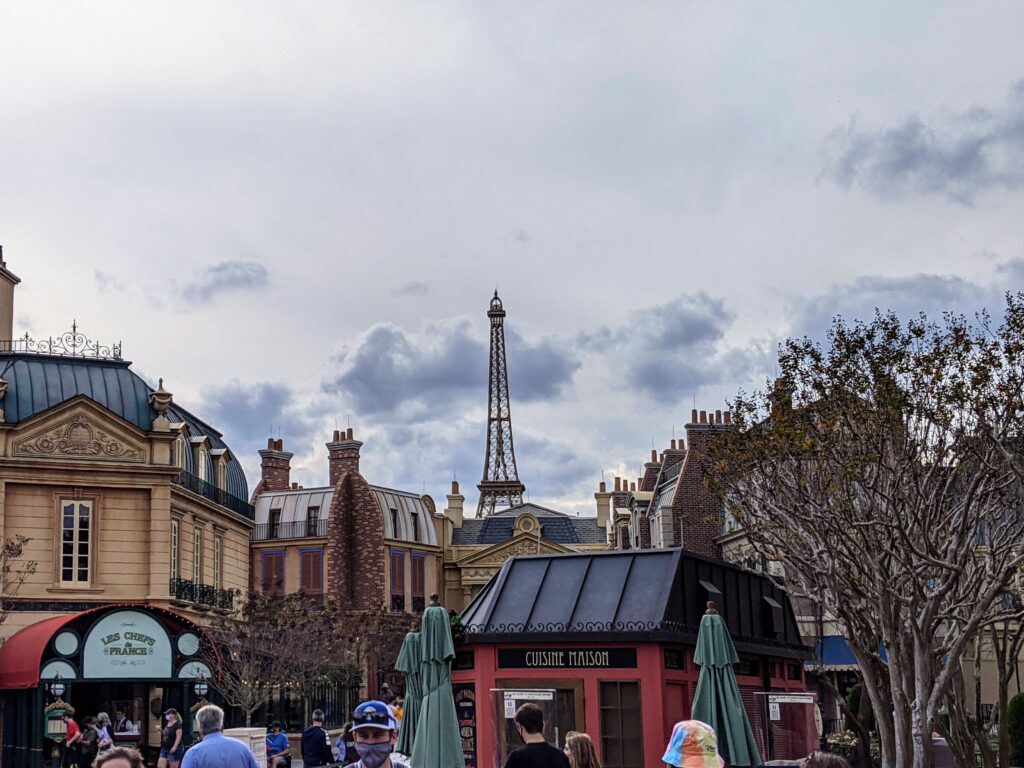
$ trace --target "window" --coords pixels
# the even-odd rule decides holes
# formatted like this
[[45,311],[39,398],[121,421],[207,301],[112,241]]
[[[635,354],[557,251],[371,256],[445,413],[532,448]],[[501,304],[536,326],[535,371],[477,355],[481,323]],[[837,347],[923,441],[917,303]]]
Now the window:
[[209,481],[209,470],[208,466],[209,460],[209,455],[207,449],[204,447],[200,447],[197,453],[197,468],[196,473],[201,480],[205,481]]
[[600,682],[599,696],[600,722],[604,768],[643,768],[643,743],[641,725],[641,711],[639,683],[624,681]]
[[318,532],[318,528],[320,508],[317,506],[310,506],[307,510],[307,530],[306,535],[312,537],[319,535]]
[[421,613],[425,608],[425,556],[420,554],[413,554],[411,558],[412,575],[411,593],[412,591],[412,611],[416,613]]
[[90,583],[91,531],[93,520],[93,501],[61,500],[61,574],[60,579],[62,583],[82,585]]
[[275,552],[263,552],[262,557],[262,591],[268,595],[284,596],[284,552],[277,551]]
[[269,513],[268,538],[278,538],[280,527],[281,509],[271,509]]
[[213,564],[213,586],[217,589],[222,589],[222,561],[223,539],[221,536],[214,537]]
[[218,461],[216,471],[216,483],[219,489],[226,489],[227,485],[227,464],[223,461]]
[[196,527],[194,533],[193,562],[193,581],[196,585],[202,583],[202,542],[203,534],[202,529]]
[[178,468],[183,469],[185,468],[186,442],[183,435],[179,434],[175,440],[173,462]]
[[396,539],[400,538],[399,525],[398,510],[393,507],[390,511],[390,515],[392,527],[392,537]]
[[405,611],[405,552],[398,550],[392,550],[390,556],[391,607],[391,610],[398,611]]
[[322,598],[323,586],[322,578],[323,570],[323,550],[318,549],[314,550],[302,550],[300,554],[300,578],[301,590],[307,595],[318,598]]
[[180,521],[176,519],[172,519],[170,533],[170,575],[171,579],[177,579],[179,575],[180,537]]
[[417,542],[420,541],[420,524],[419,516],[417,512],[413,511],[411,516],[413,532],[412,535],[412,539]]

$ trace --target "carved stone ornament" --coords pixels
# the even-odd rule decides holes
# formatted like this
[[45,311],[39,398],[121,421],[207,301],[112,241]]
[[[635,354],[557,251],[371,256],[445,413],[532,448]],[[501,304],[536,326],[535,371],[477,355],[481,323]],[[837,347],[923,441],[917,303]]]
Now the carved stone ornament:
[[173,402],[173,395],[169,392],[165,391],[163,387],[163,378],[159,379],[158,388],[149,395],[149,402],[154,411],[159,415],[163,415]]
[[140,447],[119,438],[87,420],[82,415],[77,415],[42,434],[26,438],[15,443],[14,456],[34,455],[38,456],[89,457],[127,461],[143,461],[143,451]]

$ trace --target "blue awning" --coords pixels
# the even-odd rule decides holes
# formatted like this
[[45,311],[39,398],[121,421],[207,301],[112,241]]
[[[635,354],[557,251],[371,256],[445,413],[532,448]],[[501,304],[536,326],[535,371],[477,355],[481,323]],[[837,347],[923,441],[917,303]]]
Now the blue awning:
[[[805,661],[805,667],[816,669],[820,663],[825,671],[855,671],[859,669],[856,659],[845,637],[840,635],[833,635],[824,637],[815,644],[815,659]],[[882,660],[887,660],[886,650],[884,646],[880,648]]]

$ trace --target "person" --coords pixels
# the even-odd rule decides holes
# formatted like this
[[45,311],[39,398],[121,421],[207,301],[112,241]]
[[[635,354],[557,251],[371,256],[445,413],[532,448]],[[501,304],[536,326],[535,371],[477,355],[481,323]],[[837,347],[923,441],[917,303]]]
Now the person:
[[724,762],[717,752],[717,739],[714,729],[709,725],[699,720],[689,720],[676,723],[674,727],[662,761],[667,765],[677,768],[723,768]]
[[394,716],[400,726],[404,712],[404,698],[400,697],[396,698],[392,706]]
[[132,732],[134,728],[132,721],[128,718],[126,714],[121,708],[115,709],[114,733],[121,733]]
[[185,750],[182,741],[183,733],[182,720],[176,709],[170,708],[164,713],[167,726],[162,730],[158,763],[158,768],[176,768],[181,761]]
[[130,748],[122,747],[110,748],[100,756],[95,762],[93,768],[145,768],[143,757],[137,750]]
[[593,743],[589,735],[585,733],[570,732],[567,736],[564,751],[571,768],[601,768],[600,762],[598,761]]
[[345,765],[355,761],[356,752],[354,739],[352,735],[352,730],[353,724],[347,721],[343,726],[336,743],[336,747],[338,752],[337,761]]
[[80,743],[82,736],[80,728],[73,718],[72,713],[66,711],[61,715],[66,725],[66,733],[62,758],[62,768],[68,768],[73,765],[77,766],[80,754]]
[[97,754],[99,738],[99,733],[96,726],[96,718],[92,716],[88,716],[83,719],[81,729],[81,738],[79,744],[79,751],[78,768],[91,768],[93,761]]
[[381,686],[380,692],[382,701],[386,704],[390,706],[396,698],[394,693],[390,690],[389,684],[385,682]]
[[266,739],[266,743],[268,759],[268,765],[272,768],[279,768],[279,766],[287,765],[289,761],[288,756],[288,752],[290,745],[286,734],[282,732],[282,726],[280,722],[274,721],[271,727],[272,732],[267,734]]
[[803,764],[804,768],[850,768],[849,763],[840,755],[824,751],[818,750],[813,752],[804,760]]
[[355,749],[360,759],[352,764],[358,768],[407,768],[407,764],[398,760],[393,754],[394,746],[397,740],[397,724],[387,705],[383,701],[373,700],[361,703],[354,711],[352,731]]
[[514,724],[524,743],[524,746],[512,751],[505,763],[505,768],[569,768],[570,764],[566,754],[546,742],[542,733],[544,723],[543,712],[540,707],[532,703],[525,703],[515,711]]
[[224,711],[219,707],[211,703],[199,709],[196,714],[196,721],[201,738],[200,742],[189,748],[182,761],[181,768],[259,768],[252,751],[241,741],[223,736]]
[[102,711],[97,717],[97,728],[99,737],[97,747],[97,754],[101,755],[113,746],[113,742],[110,730],[111,722],[108,714]]
[[330,737],[323,727],[324,715],[323,710],[315,709],[312,714],[312,724],[303,731],[300,748],[304,768],[316,768],[334,762],[334,758],[330,743]]

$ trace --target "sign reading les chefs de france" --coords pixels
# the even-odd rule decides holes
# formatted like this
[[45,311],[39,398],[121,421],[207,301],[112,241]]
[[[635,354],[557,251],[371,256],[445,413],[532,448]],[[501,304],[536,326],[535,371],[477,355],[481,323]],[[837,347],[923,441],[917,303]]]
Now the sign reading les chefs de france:
[[498,649],[498,668],[637,668],[637,653],[635,648],[565,648],[563,649]]
[[101,618],[91,629],[85,640],[83,654],[83,678],[172,678],[172,649],[168,634],[160,622],[150,615],[137,611],[127,610],[113,612]]

